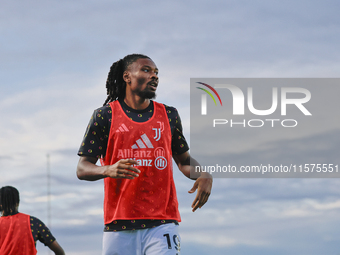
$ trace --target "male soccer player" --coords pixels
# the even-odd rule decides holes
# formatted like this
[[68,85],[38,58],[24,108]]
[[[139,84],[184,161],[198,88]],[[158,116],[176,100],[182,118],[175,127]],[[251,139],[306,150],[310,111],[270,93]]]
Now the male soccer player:
[[[82,180],[94,181],[104,178],[104,219],[103,254],[134,254],[146,255],[179,254],[180,250],[180,238],[178,232],[178,224],[180,217],[172,170],[172,157],[185,176],[196,180],[189,194],[198,191],[192,205],[193,211],[203,206],[207,201],[211,191],[212,183],[211,174],[203,173],[197,178],[189,177],[194,165],[199,165],[188,153],[188,146],[183,136],[181,122],[176,109],[153,101],[158,84],[158,69],[154,62],[147,56],[139,54],[131,54],[116,62],[111,66],[106,85],[108,96],[103,107],[94,111],[78,154],[80,158],[77,168],[77,177]],[[95,164],[100,157],[102,166]]]
[[0,189],[0,211],[2,215],[0,218],[0,255],[33,255],[37,254],[36,243],[38,240],[53,251],[55,255],[65,255],[63,250],[49,230],[45,225],[45,224],[38,219],[32,216],[18,212],[18,210],[20,199],[18,190],[11,186],[5,186]]

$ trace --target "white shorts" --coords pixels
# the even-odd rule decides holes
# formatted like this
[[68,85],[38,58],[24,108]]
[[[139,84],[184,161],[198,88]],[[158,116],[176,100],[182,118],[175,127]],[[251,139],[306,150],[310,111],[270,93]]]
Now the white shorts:
[[103,248],[102,255],[180,255],[180,237],[178,231],[178,226],[173,223],[165,224],[153,228],[145,229],[132,230],[112,232],[104,232],[103,237]]

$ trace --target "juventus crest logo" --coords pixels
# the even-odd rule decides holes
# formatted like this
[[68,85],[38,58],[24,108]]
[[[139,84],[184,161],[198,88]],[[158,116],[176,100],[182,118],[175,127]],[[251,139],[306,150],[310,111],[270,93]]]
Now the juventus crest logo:
[[158,128],[153,128],[151,129],[155,131],[155,136],[153,138],[156,140],[154,141],[159,141],[161,137],[161,132],[163,132],[164,128],[164,122],[157,121],[158,124],[159,122],[160,127]]

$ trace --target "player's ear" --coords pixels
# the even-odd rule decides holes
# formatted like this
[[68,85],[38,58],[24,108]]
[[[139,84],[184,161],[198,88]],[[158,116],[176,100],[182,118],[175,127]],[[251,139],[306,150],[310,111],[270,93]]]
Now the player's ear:
[[130,77],[130,73],[128,71],[124,71],[123,75],[123,79],[126,83],[130,83],[131,79]]

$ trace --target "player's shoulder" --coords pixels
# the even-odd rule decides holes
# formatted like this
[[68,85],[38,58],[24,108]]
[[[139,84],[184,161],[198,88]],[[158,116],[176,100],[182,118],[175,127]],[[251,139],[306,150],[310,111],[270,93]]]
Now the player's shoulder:
[[44,225],[44,223],[38,218],[31,215],[30,216],[31,223],[42,224]]
[[94,110],[93,114],[92,119],[96,121],[103,121],[109,119],[111,119],[112,114],[112,110],[110,105],[108,104],[104,106],[102,106]]
[[171,126],[173,127],[177,125],[179,122],[180,124],[180,117],[178,112],[176,108],[175,107],[164,104],[163,104],[165,108],[165,110]]
[[104,113],[108,112],[111,113],[111,108],[110,104],[108,104],[103,106],[102,106],[94,110],[95,113]]
[[162,103],[164,106],[168,114],[169,113],[173,113],[171,112],[177,113],[177,109],[173,106],[170,106],[166,104]]

